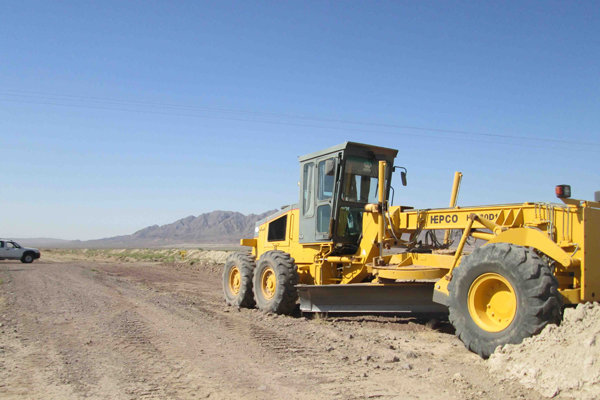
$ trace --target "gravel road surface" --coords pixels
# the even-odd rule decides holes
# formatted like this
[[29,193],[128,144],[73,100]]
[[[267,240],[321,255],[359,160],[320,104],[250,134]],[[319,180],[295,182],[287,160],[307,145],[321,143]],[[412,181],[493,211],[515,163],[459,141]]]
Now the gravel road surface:
[[228,308],[222,300],[220,268],[216,266],[189,267],[151,263],[124,263],[89,261],[42,261],[31,264],[0,262],[0,398],[7,399],[204,399],[433,399],[540,399],[539,395],[515,382],[498,380],[487,372],[485,361],[466,350],[447,325],[434,329],[414,320],[375,316],[312,318],[267,315],[255,310]]

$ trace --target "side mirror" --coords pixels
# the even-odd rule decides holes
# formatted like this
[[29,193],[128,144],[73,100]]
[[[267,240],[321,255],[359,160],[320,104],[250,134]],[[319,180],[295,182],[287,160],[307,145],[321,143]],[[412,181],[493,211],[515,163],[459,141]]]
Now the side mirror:
[[335,172],[335,162],[333,159],[329,159],[325,161],[325,165],[324,167],[325,171],[325,175],[330,176],[334,176]]
[[407,177],[406,179],[407,174],[407,170],[405,167],[395,166],[393,168],[394,173],[397,168],[398,168],[402,169],[401,174],[401,181],[403,186],[407,186]]

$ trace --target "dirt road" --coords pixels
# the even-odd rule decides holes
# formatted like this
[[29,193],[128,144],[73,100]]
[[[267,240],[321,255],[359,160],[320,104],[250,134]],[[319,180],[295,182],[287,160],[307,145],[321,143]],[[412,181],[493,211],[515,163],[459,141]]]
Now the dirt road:
[[258,311],[226,307],[222,299],[219,267],[197,268],[145,263],[59,262],[40,261],[30,265],[0,261],[0,398],[19,399],[60,399],[83,398],[126,399],[151,398],[167,399],[190,398],[231,399],[359,399],[370,398],[393,399],[539,399],[537,394],[513,382],[499,382],[487,372],[485,362],[470,352],[445,328],[434,330],[422,324],[386,317],[366,317],[315,319],[266,315]]

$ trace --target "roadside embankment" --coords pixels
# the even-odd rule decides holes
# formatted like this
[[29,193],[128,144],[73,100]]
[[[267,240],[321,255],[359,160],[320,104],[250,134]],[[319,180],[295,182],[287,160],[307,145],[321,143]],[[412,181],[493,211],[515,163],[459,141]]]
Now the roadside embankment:
[[42,252],[42,258],[47,261],[70,261],[81,260],[131,262],[149,262],[172,263],[194,265],[205,265],[224,264],[231,251],[221,250],[189,249],[178,249],[174,248],[172,249],[44,249]]

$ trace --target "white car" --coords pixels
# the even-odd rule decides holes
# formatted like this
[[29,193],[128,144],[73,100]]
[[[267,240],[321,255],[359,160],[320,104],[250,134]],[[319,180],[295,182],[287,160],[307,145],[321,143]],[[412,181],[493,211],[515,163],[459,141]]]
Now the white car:
[[5,259],[19,260],[24,263],[31,263],[36,259],[40,258],[40,250],[33,248],[26,248],[21,246],[13,240],[0,239],[0,260]]

